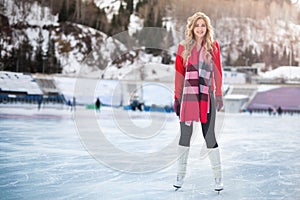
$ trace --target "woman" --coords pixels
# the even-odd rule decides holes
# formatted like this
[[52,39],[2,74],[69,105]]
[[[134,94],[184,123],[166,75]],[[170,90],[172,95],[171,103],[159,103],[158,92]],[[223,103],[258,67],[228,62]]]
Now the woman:
[[176,69],[175,80],[175,93],[174,108],[176,113],[180,120],[180,126],[181,132],[178,149],[178,161],[177,178],[174,186],[177,190],[182,187],[186,173],[187,162],[190,146],[190,142],[193,130],[193,122],[201,122],[202,132],[208,149],[210,150],[209,157],[215,180],[215,191],[219,191],[223,190],[222,175],[220,158],[220,154],[214,131],[215,124],[216,110],[220,111],[223,106],[222,93],[222,69],[220,55],[220,49],[217,41],[213,40],[213,29],[209,17],[200,11],[188,18],[185,33],[185,38],[178,46],[178,50],[175,65]]

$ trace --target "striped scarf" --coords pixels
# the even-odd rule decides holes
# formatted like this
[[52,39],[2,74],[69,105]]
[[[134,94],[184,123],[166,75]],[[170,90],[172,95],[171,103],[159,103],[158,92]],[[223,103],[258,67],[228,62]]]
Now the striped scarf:
[[200,52],[197,52],[196,45],[192,50],[191,54],[187,61],[186,66],[186,71],[182,99],[181,103],[180,120],[182,122],[201,121],[199,122],[206,123],[207,121],[207,113],[209,112],[210,98],[210,87],[212,83],[212,62],[205,59],[205,55],[204,48],[200,48]]

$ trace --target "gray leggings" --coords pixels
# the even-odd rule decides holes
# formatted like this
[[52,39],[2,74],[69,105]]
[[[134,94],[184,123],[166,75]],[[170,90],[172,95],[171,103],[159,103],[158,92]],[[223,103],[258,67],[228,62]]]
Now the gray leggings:
[[[217,148],[218,146],[215,135],[215,126],[216,110],[215,105],[214,96],[212,93],[210,96],[210,110],[208,114],[207,115],[207,122],[205,123],[201,123],[202,129],[202,133],[206,143],[208,149],[209,148]],[[179,145],[188,147],[190,146],[190,142],[193,130],[193,123],[189,126],[184,123],[186,122],[180,122],[181,134],[180,133]]]

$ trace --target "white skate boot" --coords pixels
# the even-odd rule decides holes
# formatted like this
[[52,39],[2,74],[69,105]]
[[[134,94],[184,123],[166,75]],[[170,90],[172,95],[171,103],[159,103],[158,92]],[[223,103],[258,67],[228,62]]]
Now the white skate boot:
[[173,186],[174,186],[176,191],[181,188],[184,182],[184,179],[185,177],[181,175],[177,175],[176,182]]
[[181,146],[179,144],[178,148],[178,152],[177,169],[177,173],[176,182],[173,186],[175,187],[175,191],[176,191],[181,188],[184,182],[184,180],[186,173],[187,163],[189,152],[189,147]]
[[223,190],[224,188],[223,187],[222,178],[215,178],[215,191],[219,192]]
[[214,176],[215,180],[215,191],[219,192],[218,193],[224,189],[223,183],[222,180],[222,173],[220,157],[220,152],[219,148],[215,148],[210,150],[212,151],[209,153],[209,157],[210,161]]

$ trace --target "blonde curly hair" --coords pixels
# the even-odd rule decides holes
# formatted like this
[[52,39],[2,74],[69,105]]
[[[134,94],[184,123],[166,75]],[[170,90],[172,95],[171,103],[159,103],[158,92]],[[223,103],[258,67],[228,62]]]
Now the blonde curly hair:
[[185,31],[185,38],[182,43],[184,47],[184,50],[181,56],[182,56],[185,61],[187,60],[190,55],[193,48],[196,44],[196,41],[195,36],[193,30],[198,19],[203,19],[206,25],[207,29],[207,31],[205,35],[203,40],[204,48],[206,53],[209,57],[210,58],[213,46],[214,38],[213,39],[213,34],[214,34],[210,19],[207,15],[201,12],[197,12],[187,19],[187,23]]

